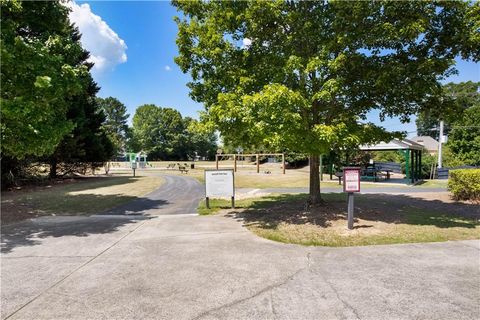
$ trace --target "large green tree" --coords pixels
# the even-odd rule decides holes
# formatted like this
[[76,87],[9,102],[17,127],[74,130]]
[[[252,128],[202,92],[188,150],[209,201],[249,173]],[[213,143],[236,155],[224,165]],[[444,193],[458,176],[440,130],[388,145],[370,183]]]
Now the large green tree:
[[57,1],[24,1],[7,0],[0,2],[1,14],[1,130],[1,150],[2,158],[22,159],[29,156],[42,156],[52,154],[64,136],[72,130],[74,125],[66,116],[69,105],[69,97],[82,91],[84,86],[82,78],[88,74],[88,67],[82,64],[72,64],[70,58],[84,55],[79,42],[72,39],[67,8]]
[[182,135],[184,134],[185,128],[181,115],[178,111],[171,108],[162,108],[152,104],[148,104],[137,107],[133,120],[133,132],[134,138],[141,150],[147,153],[150,159],[155,160],[177,158],[174,154],[180,149],[186,139]]
[[410,115],[438,106],[442,93],[439,81],[453,72],[454,58],[458,56],[479,58],[479,4],[470,2],[304,1],[173,1],[183,17],[177,17],[179,55],[175,61],[185,73],[189,72],[193,80],[188,84],[193,99],[205,105],[204,121],[219,131],[225,141],[234,141],[236,145],[262,145],[310,154],[310,202],[315,204],[321,202],[318,163],[319,155],[337,149],[343,149],[360,144],[389,138],[383,129],[365,122],[367,113],[373,109],[379,109],[381,118],[398,115],[403,122],[409,121]]
[[126,151],[126,146],[127,140],[129,133],[129,128],[127,122],[129,115],[127,112],[127,109],[125,105],[117,99],[112,97],[108,97],[106,98],[97,98],[97,102],[100,107],[103,111],[106,117],[106,119],[103,125],[104,130],[107,132],[114,146],[114,153],[117,154]]
[[183,118],[181,114],[177,110],[170,108],[164,108],[149,104],[138,107],[133,118],[133,140],[137,151],[142,150],[148,154],[149,159],[154,160],[183,160],[192,159],[197,155],[203,157],[212,157],[216,149],[216,137],[214,133],[199,127],[198,121],[188,117]]
[[454,83],[449,83],[443,86],[443,95],[444,99],[443,104],[447,104],[447,107],[442,108],[425,110],[417,116],[416,122],[417,128],[417,134],[420,136],[426,135],[438,139],[439,135],[438,127],[440,119],[445,121],[444,134],[448,135],[451,129],[451,123],[462,120],[464,111],[473,106],[480,104],[480,92],[479,94],[480,83],[478,82],[466,81],[468,82]]

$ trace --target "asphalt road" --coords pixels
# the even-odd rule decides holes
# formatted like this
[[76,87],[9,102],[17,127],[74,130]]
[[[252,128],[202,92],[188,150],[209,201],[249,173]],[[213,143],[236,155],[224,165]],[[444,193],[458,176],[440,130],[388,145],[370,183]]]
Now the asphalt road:
[[186,177],[171,176],[159,190],[149,195],[150,202],[131,204],[105,215],[86,217],[48,217],[2,227],[1,319],[10,319],[475,319],[480,315],[480,242],[474,241],[340,248],[304,247],[273,242],[257,237],[244,228],[241,222],[227,216],[204,217],[191,214],[202,193],[201,184]]

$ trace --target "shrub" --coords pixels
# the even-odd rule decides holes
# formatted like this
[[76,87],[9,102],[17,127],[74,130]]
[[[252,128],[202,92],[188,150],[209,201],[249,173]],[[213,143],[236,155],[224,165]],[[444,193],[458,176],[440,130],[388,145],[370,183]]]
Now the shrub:
[[473,200],[480,201],[480,169],[459,169],[455,170],[451,170],[449,179],[448,184],[448,188],[450,192],[452,192],[454,199],[459,200]]

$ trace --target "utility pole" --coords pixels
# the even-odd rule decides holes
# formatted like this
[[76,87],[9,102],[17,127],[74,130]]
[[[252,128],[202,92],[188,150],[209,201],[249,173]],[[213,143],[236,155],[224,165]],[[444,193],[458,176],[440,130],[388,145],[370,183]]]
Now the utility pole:
[[442,168],[442,150],[443,136],[444,122],[442,119],[440,122],[439,137],[438,154],[438,167],[439,169]]

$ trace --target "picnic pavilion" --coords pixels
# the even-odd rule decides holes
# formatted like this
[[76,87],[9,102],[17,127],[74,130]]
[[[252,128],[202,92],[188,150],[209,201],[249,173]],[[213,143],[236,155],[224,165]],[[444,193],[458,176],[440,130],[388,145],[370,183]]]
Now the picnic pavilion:
[[376,144],[370,145],[364,145],[360,146],[360,150],[365,151],[399,151],[404,155],[405,159],[405,171],[407,179],[413,184],[420,180],[421,180],[422,156],[422,151],[424,147],[416,142],[407,139],[401,140],[395,139],[388,142],[381,142]]

